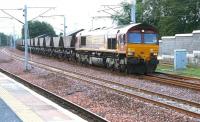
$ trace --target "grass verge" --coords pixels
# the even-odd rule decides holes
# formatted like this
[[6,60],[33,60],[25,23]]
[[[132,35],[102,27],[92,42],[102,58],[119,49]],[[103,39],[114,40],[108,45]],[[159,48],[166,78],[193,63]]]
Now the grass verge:
[[196,77],[200,78],[200,67],[191,66],[187,66],[187,68],[182,70],[174,70],[174,69],[173,65],[159,64],[156,70],[158,72],[169,73],[174,74],[187,76],[192,77]]

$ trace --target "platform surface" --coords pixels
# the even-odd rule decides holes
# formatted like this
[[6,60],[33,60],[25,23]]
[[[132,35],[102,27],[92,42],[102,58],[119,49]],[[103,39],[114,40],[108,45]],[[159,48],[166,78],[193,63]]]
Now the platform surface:
[[47,99],[31,90],[19,83],[1,73],[0,74],[0,122],[51,122],[86,122],[85,120],[67,110],[62,108],[56,104]]

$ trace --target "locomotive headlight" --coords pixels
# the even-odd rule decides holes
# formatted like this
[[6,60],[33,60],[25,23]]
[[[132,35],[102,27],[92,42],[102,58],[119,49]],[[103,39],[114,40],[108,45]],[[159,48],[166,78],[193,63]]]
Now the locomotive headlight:
[[155,53],[152,54],[155,56],[157,56],[159,54],[155,52]]
[[133,56],[135,54],[135,50],[134,49],[128,48],[128,54],[129,56]]
[[133,52],[128,52],[128,56],[134,56],[135,53]]
[[152,49],[150,49],[150,53],[153,53],[155,51]]

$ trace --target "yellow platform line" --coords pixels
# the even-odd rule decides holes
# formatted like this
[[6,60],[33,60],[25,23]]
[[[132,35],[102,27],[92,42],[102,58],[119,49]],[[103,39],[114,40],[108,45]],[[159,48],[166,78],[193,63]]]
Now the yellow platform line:
[[27,122],[43,122],[43,120],[35,113],[28,107],[26,106],[18,100],[13,96],[5,89],[1,87],[0,88],[0,98],[2,98],[7,105],[11,108],[22,121]]

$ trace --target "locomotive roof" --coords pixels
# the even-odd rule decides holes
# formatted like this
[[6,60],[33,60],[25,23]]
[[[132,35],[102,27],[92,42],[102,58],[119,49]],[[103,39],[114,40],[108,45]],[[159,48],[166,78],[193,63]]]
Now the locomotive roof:
[[150,27],[156,30],[153,26],[146,24],[139,23],[135,23],[135,24],[124,25],[111,28],[98,28],[94,30],[88,30],[82,31],[79,33],[77,34],[80,35],[84,36],[95,35],[100,35],[104,34],[102,35],[108,34],[106,35],[111,35],[119,33],[124,34],[126,33],[131,29],[135,27],[137,28],[138,27]]

